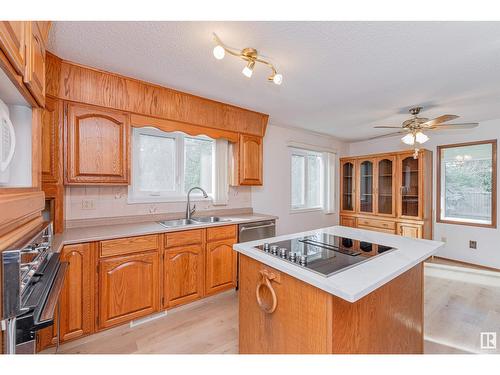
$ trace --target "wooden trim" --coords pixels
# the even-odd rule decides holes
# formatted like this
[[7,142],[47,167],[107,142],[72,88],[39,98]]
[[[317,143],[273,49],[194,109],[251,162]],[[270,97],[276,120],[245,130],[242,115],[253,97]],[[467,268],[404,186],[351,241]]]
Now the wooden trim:
[[[408,149],[406,150],[394,151],[388,152],[371,154],[352,156],[347,156],[339,158],[340,161],[354,160],[358,159],[377,158],[381,158],[389,156],[407,154],[413,155],[414,151],[413,149],[409,150]],[[427,152],[431,152],[432,151],[422,148],[420,149],[419,150],[419,155]]]
[[0,236],[0,252],[4,250],[17,241],[25,235],[41,224],[43,221],[42,216],[38,216],[32,219],[27,222],[23,223],[25,225],[19,226],[13,230],[7,233]]
[[[34,191],[26,193],[6,195],[0,195],[0,211],[2,214],[0,218],[0,235],[2,235],[13,229],[12,225],[24,222],[24,219],[28,217],[39,216],[45,205],[44,194],[42,191]],[[5,246],[3,242],[1,246]]]
[[238,133],[224,130],[189,124],[184,122],[164,119],[134,114],[131,114],[131,127],[138,128],[151,126],[166,132],[180,131],[193,136],[204,135],[208,136],[214,139],[222,138],[234,143],[238,142]]
[[47,94],[61,99],[125,111],[136,114],[171,120],[205,127],[256,135],[262,137],[265,132],[268,119],[268,115],[224,103],[182,92],[150,83],[66,61],[59,58],[50,53],[46,53],[47,71]]
[[[491,139],[489,140],[479,141],[442,145],[437,145],[437,173],[436,178],[437,182],[436,191],[436,223],[461,225],[488,228],[497,228],[497,139]],[[472,223],[469,222],[446,220],[441,219],[441,152],[443,149],[450,148],[472,146],[482,144],[492,144],[492,160],[493,162],[492,169],[492,220],[491,224]]]

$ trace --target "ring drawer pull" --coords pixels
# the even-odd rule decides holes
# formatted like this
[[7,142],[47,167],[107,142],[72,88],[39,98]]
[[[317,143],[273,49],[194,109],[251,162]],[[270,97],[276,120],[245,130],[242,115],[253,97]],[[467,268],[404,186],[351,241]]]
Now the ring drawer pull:
[[[259,308],[263,311],[268,314],[272,314],[276,310],[277,306],[277,297],[275,292],[271,284],[271,280],[275,278],[275,275],[264,270],[260,272],[262,277],[256,288],[256,297]],[[260,292],[263,287],[267,288],[271,294],[272,298],[272,304],[268,309],[263,302],[261,297]]]

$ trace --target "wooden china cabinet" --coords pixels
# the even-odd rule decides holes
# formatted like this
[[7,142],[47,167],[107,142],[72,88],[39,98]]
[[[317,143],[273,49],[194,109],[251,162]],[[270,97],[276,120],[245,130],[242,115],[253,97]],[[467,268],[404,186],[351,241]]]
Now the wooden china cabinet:
[[408,151],[341,158],[340,163],[340,192],[341,196],[340,225],[355,227],[418,238],[431,238],[432,234],[431,218],[432,214],[432,153],[427,150],[420,150],[416,159],[412,151]]

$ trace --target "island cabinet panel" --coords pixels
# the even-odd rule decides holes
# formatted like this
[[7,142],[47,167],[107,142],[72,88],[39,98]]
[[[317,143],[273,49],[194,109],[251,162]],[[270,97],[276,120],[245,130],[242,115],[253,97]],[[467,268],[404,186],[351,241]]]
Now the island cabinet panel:
[[[329,294],[290,276],[262,264],[246,256],[240,255],[239,305],[239,354],[321,354],[330,353],[332,342],[331,316],[332,300]],[[257,299],[256,290],[260,300]]]
[[106,258],[100,260],[99,267],[99,287],[99,300],[98,329],[105,329],[158,311],[159,305],[159,261],[157,251],[126,256]]
[[163,278],[164,296],[164,306],[169,308],[183,304],[202,298],[204,295],[204,279],[205,275],[204,268],[204,249],[202,244],[197,244],[171,248],[165,251],[164,256]]
[[333,339],[332,352],[338,354],[423,354],[423,265],[421,263],[354,303],[348,302],[338,297],[333,296],[333,317],[332,321]]
[[24,81],[29,90],[37,102],[41,107],[45,107],[45,92],[46,56],[44,37],[37,22],[26,22],[27,28],[26,36],[28,40],[26,47],[26,64],[24,76]]
[[241,354],[321,354],[325,353],[342,354],[398,354],[402,353],[415,354],[423,352],[423,264],[419,264],[353,303],[335,296],[248,257],[243,255],[240,258],[239,323],[239,350]]
[[[59,299],[59,310],[60,314],[55,321],[59,320],[59,340],[61,343],[87,335],[94,332],[94,277],[95,273],[94,268],[93,243],[86,243],[84,244],[68,245],[63,248],[60,255],[61,262],[68,262],[68,266],[62,290]],[[57,326],[55,325],[38,332],[37,343],[37,350],[40,351],[47,347],[55,344],[58,331]]]
[[23,75],[26,62],[25,58],[26,36],[26,31],[27,29],[25,21],[0,21],[0,47],[7,57],[15,70],[18,74]]
[[67,104],[66,134],[66,184],[103,184],[126,185],[129,181],[129,138],[130,128],[129,115],[121,112],[84,105],[76,104]]

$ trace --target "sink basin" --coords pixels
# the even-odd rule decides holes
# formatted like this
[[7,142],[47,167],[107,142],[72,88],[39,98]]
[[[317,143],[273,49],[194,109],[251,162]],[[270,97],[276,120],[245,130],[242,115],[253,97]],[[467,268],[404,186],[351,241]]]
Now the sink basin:
[[180,219],[176,219],[178,220],[174,220],[160,221],[158,222],[159,224],[164,226],[168,228],[186,226],[195,224],[199,224],[199,222],[192,220]]
[[231,221],[228,219],[224,219],[219,217],[211,216],[209,217],[205,217],[193,218],[192,220],[196,222],[203,223],[214,223],[218,222]]

